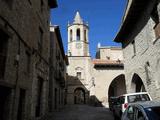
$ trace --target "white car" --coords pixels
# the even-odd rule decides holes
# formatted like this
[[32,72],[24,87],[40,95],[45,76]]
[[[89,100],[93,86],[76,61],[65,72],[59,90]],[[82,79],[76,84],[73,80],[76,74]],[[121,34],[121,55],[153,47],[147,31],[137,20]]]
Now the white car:
[[118,97],[118,104],[114,106],[113,107],[114,110],[113,113],[116,118],[119,117],[117,118],[121,118],[122,113],[125,111],[128,106],[128,103],[132,103],[140,101],[151,101],[152,99],[148,92],[140,92],[136,93],[124,94]]

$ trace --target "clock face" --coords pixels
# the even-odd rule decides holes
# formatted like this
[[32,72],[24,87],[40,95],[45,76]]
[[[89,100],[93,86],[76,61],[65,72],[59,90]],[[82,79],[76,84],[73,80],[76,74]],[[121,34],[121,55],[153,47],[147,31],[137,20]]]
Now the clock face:
[[77,43],[76,46],[77,49],[80,49],[82,47],[81,43]]

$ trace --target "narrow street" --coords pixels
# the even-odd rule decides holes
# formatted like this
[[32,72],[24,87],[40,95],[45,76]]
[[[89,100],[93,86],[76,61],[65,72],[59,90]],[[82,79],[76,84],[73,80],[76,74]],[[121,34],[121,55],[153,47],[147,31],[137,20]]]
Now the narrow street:
[[84,105],[73,105],[71,106],[67,105],[62,111],[58,112],[56,112],[52,115],[50,117],[48,120],[114,120],[112,113],[112,112],[109,111],[109,109],[101,107],[95,107]]

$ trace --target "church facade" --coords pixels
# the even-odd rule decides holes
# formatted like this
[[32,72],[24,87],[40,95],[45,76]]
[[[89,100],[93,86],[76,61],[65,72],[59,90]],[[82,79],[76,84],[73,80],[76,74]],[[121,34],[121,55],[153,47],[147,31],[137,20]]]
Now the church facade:
[[109,46],[105,47],[101,47],[99,43],[97,52],[95,60],[94,58],[93,60],[90,55],[89,48],[89,41],[88,36],[89,28],[88,24],[83,21],[79,13],[80,12],[77,12],[74,19],[73,23],[69,24],[68,25],[68,56],[69,64],[67,68],[68,75],[67,82],[67,104],[88,104],[99,105],[108,106],[108,100],[110,96],[115,96],[120,95],[126,92],[125,85],[125,81],[123,63],[123,58],[122,49],[119,47],[111,47]]

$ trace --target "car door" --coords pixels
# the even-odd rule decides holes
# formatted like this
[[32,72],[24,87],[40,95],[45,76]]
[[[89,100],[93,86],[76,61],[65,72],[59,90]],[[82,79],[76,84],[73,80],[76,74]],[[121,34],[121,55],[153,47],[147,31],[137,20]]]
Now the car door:
[[147,120],[142,108],[138,107],[136,107],[134,108],[135,112],[135,120]]
[[124,112],[122,116],[122,120],[135,120],[135,111],[133,106],[128,106],[128,107],[125,112]]

